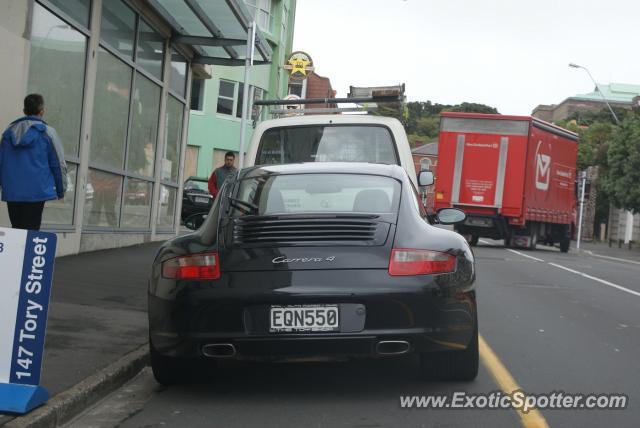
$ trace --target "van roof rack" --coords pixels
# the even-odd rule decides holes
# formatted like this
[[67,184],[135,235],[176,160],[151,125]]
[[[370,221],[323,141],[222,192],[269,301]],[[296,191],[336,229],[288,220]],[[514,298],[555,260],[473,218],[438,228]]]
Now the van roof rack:
[[[401,91],[394,87],[387,87],[370,90],[371,96],[360,96],[341,98],[306,98],[283,100],[279,99],[267,100],[255,100],[252,105],[259,106],[286,106],[283,108],[269,110],[269,113],[276,116],[285,115],[311,113],[319,114],[324,113],[361,112],[373,111],[377,109],[377,103],[404,103],[404,84]],[[353,107],[304,108],[298,108],[302,105],[317,104],[336,105],[345,103],[356,104],[362,104],[361,106]]]

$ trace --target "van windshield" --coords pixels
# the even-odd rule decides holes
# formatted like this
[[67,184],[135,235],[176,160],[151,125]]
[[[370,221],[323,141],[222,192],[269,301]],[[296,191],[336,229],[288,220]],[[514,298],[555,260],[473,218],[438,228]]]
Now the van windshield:
[[362,162],[392,164],[399,164],[392,136],[388,128],[381,126],[365,126],[315,125],[311,126],[279,127],[267,130],[262,137],[256,159],[255,165],[296,163],[301,162]]

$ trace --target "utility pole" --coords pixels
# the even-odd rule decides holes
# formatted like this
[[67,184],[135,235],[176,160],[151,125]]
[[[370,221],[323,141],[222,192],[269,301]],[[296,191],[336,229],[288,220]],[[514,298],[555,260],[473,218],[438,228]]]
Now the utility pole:
[[586,178],[587,176],[586,171],[581,171],[580,176],[581,183],[580,202],[579,215],[577,240],[576,247],[579,251],[580,248],[582,225],[584,205],[585,190],[586,184]]
[[240,126],[240,148],[238,170],[238,174],[243,167],[244,157],[246,134],[246,127],[250,110],[249,89],[250,83],[250,70],[253,63],[254,50],[255,46],[256,22],[252,21],[247,31],[247,38],[246,53],[244,75],[243,98],[242,114]]

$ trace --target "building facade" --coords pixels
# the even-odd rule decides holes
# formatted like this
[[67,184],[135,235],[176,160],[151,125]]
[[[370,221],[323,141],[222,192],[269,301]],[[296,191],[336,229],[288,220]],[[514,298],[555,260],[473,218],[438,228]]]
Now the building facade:
[[[191,176],[208,177],[213,170],[224,163],[224,154],[229,150],[237,155],[240,149],[240,132],[243,102],[244,78],[244,68],[219,66],[212,69],[212,78],[208,80],[194,79],[192,83],[192,94],[188,141],[186,152],[185,177]],[[245,4],[257,23],[259,29],[273,51],[271,64],[257,65],[251,66],[249,88],[249,99],[279,99],[287,94],[287,74],[282,68],[287,54],[292,50],[296,0],[245,0]],[[246,126],[246,145],[251,138],[254,122],[266,117],[267,109],[251,108],[251,117]]]
[[617,108],[631,109],[634,105],[634,98],[640,94],[640,85],[635,85],[615,83],[609,84],[598,84],[602,94],[596,89],[588,94],[577,95],[567,98],[558,104],[548,105],[539,105],[532,111],[532,116],[548,122],[555,122],[567,119],[577,113],[586,112],[590,112],[597,113],[603,109],[607,109],[607,106],[603,99],[603,96],[612,107]]
[[[0,5],[0,53],[4,59],[0,84],[3,101],[0,105],[0,123],[3,128],[22,115],[22,100],[27,93],[41,93],[45,99],[45,121],[55,128],[62,139],[68,168],[68,191],[63,200],[46,202],[42,229],[55,232],[58,236],[57,254],[62,255],[166,239],[177,234],[182,185],[192,76],[207,77],[213,63],[242,64],[245,60],[232,49],[213,47],[222,43],[221,39],[246,39],[251,15],[245,5],[232,0],[207,4],[206,8],[192,9],[182,0],[7,0]],[[256,45],[257,58],[263,62],[270,61],[270,51],[261,37]],[[0,226],[10,226],[5,203],[0,203]]]

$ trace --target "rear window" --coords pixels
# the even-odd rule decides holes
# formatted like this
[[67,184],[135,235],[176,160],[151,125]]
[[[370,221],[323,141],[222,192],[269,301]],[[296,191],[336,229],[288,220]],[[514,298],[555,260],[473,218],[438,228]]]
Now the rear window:
[[391,178],[380,176],[348,174],[298,174],[294,175],[265,176],[242,180],[235,188],[230,201],[233,216],[308,213],[392,213],[397,211],[401,186],[399,182]]
[[399,164],[393,139],[389,129],[382,126],[329,126],[319,125],[317,126],[303,126],[284,128],[275,128],[267,130],[262,137],[256,159],[255,165],[296,163],[301,162],[362,162],[392,164]]
[[207,191],[208,193],[208,182],[204,181],[196,180],[188,180],[185,182],[184,189],[185,191],[190,190],[196,190]]

